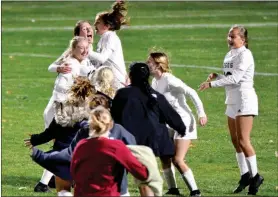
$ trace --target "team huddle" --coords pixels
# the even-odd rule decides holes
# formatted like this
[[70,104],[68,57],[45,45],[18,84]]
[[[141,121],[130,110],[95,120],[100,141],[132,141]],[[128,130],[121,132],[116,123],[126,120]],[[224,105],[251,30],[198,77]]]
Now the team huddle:
[[[34,188],[35,192],[48,192],[50,187],[55,187],[58,196],[130,196],[128,188],[128,172],[134,177],[134,182],[138,187],[141,196],[181,195],[175,177],[175,168],[178,170],[185,184],[179,188],[187,187],[191,196],[201,196],[201,192],[194,177],[193,173],[185,159],[192,140],[197,139],[197,123],[201,126],[205,126],[208,120],[203,104],[196,91],[171,73],[168,55],[164,51],[151,50],[145,62],[132,62],[126,71],[121,41],[116,32],[123,25],[128,24],[127,9],[125,1],[118,1],[113,4],[111,11],[101,12],[96,15],[93,28],[89,21],[78,21],[73,30],[73,37],[67,50],[53,63],[49,66],[48,71],[58,73],[56,78],[52,95],[44,111],[45,130],[41,133],[30,135],[29,139],[24,140],[26,146],[32,148],[32,160],[43,167],[44,171],[40,181]],[[248,47],[248,38],[247,29],[242,26],[235,25],[229,30],[227,39],[229,50],[224,59],[223,68],[223,74],[211,73],[204,83],[200,84],[200,92],[210,88],[224,87],[226,92],[226,112],[231,139],[236,152],[236,157],[240,171],[240,179],[233,193],[240,193],[248,186],[248,195],[256,195],[260,186],[264,180],[258,172],[256,154],[250,139],[254,117],[258,115],[258,100],[253,85],[254,69],[255,65],[252,54]],[[51,151],[43,152],[35,147],[51,141],[55,142]],[[157,162],[157,156],[160,160],[164,178],[169,190],[163,193],[163,182]],[[101,37],[94,52],[92,46],[94,34],[94,30]],[[198,115],[197,120],[186,101],[187,97],[192,101]],[[70,192],[74,186],[74,195]],[[151,84],[148,80],[152,77]]]

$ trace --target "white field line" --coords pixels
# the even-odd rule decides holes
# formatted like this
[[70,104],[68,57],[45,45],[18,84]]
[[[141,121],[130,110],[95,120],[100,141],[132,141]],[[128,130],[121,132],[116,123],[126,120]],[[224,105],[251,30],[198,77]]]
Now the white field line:
[[[56,46],[63,47],[61,46],[67,47],[67,46],[61,43],[53,43],[49,41],[50,42],[38,43],[25,43],[27,42],[19,43],[9,44],[9,46],[18,47],[30,45],[35,46]],[[249,38],[249,42],[255,41],[258,40],[263,41],[267,41],[271,40],[274,42],[268,43],[261,43],[263,42],[256,43],[256,45],[261,46],[277,45],[275,44],[277,43],[273,41],[277,40],[277,37],[273,37],[271,36],[269,37],[253,37]],[[183,41],[187,41],[202,42],[206,41],[217,42],[215,41],[223,42],[225,41],[225,37],[221,38],[197,38],[192,37],[188,38],[181,38],[178,40]],[[270,52],[268,51],[260,51],[263,52]]]
[[[137,30],[156,29],[186,29],[205,28],[229,28],[232,26],[229,24],[163,24],[161,25],[142,25],[125,27],[126,29]],[[250,23],[242,24],[246,27],[277,27],[278,25],[278,23],[271,22],[269,23]]]
[[[278,12],[265,12],[243,13],[245,14],[240,13],[236,14],[237,13],[227,13],[207,14],[189,14],[185,12],[178,15],[166,14],[160,15],[162,14],[157,15],[147,16],[137,15],[139,16],[131,16],[132,19],[154,19],[163,18],[161,19],[170,18],[200,18],[204,17],[210,18],[214,18],[224,16],[222,17],[228,16],[226,17],[235,16],[260,16],[264,17],[265,20],[269,18],[266,16],[278,16]],[[32,17],[14,17],[10,18],[2,18],[2,21],[29,21],[33,22],[40,21],[70,21],[74,20],[75,21],[80,20],[80,16],[79,18],[75,17],[38,17],[40,18]],[[86,18],[88,17],[83,17]],[[94,17],[89,17],[92,18]]]
[[[162,24],[160,25],[142,25],[128,26],[124,26],[123,29],[132,30],[137,30],[156,29],[184,29],[205,28],[228,28],[232,26],[229,24]],[[63,27],[27,27],[7,28],[2,28],[2,32],[17,32],[36,31],[64,31],[72,31],[74,27],[70,26],[65,26]],[[278,27],[278,23],[272,22],[268,23],[250,23],[242,24],[246,27]]]
[[[28,45],[37,46],[65,46],[61,43],[39,43],[35,44],[30,44]],[[26,46],[29,44],[23,43],[18,43],[14,44],[9,44],[9,46],[15,46],[13,47],[18,46],[20,47],[21,46]]]
[[[32,57],[36,57],[51,58],[57,58],[57,56],[44,54],[35,54],[17,53],[2,53],[2,55],[6,55],[11,57],[14,56]],[[201,69],[214,70],[220,71],[223,70],[219,67],[211,66],[203,66],[191,65],[175,64],[171,64],[172,67],[189,68]],[[255,75],[262,76],[278,76],[278,73],[267,73],[255,72]],[[126,61],[127,64],[129,64],[132,62],[130,61]]]

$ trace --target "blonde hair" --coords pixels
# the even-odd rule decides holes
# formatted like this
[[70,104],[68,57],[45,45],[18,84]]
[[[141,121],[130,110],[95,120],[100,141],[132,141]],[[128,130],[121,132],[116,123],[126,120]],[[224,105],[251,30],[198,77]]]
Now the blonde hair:
[[149,54],[150,57],[153,58],[154,61],[159,69],[163,72],[167,72],[171,73],[172,72],[169,66],[169,58],[166,53],[160,51],[156,51],[152,49]]
[[239,36],[242,37],[240,38],[244,40],[244,45],[247,49],[248,47],[248,32],[246,28],[244,26],[235,24],[236,25],[233,25],[230,29],[230,30],[237,29],[239,30]]
[[89,122],[90,131],[89,135],[91,136],[95,136],[96,137],[106,133],[107,132],[112,128],[113,122],[110,112],[102,106],[98,106],[90,112],[89,119],[88,124]]
[[67,59],[71,56],[72,56],[72,52],[76,47],[79,42],[85,41],[89,42],[87,40],[87,38],[80,36],[77,36],[73,37],[70,41],[69,45],[67,49],[62,55],[55,63],[59,65],[60,65],[66,62]]
[[105,94],[111,98],[114,98],[116,90],[113,88],[114,76],[113,72],[111,68],[106,66],[101,66],[101,67],[97,69],[95,73],[92,77],[91,81],[94,86],[95,86],[96,90],[97,90]]
[[86,107],[85,102],[82,103],[82,102],[75,105],[67,101],[62,103],[60,102],[55,101],[54,104],[55,113],[54,117],[57,124],[61,125],[63,127],[71,127],[75,125],[75,123],[76,123],[88,118],[89,114]]

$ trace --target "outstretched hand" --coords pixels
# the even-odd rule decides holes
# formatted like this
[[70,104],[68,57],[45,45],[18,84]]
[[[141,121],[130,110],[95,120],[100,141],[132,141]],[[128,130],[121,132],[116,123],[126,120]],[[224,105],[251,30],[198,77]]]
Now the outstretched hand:
[[201,91],[205,90],[211,87],[210,84],[210,82],[205,82],[201,83],[198,90]]
[[[31,148],[32,150],[33,146],[31,143],[30,138],[26,138],[28,139],[24,139],[24,141],[25,147],[29,147],[30,150]],[[31,136],[31,134],[28,135]]]

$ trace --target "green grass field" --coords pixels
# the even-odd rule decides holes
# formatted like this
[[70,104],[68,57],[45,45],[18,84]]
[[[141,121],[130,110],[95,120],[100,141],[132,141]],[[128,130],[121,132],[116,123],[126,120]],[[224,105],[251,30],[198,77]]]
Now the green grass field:
[[[255,75],[255,86],[259,99],[259,115],[255,120],[252,135],[252,141],[257,153],[259,171],[266,179],[258,194],[262,196],[278,196],[277,159],[274,151],[278,151],[277,142],[277,119],[278,39],[278,2],[134,2],[130,2],[129,13],[131,20],[131,27],[118,32],[122,42],[126,61],[146,61],[148,49],[154,46],[165,49],[170,55],[173,66],[173,73],[179,77],[192,88],[197,89],[199,84],[206,79],[207,75],[214,70],[203,66],[221,68],[223,59],[227,51],[226,36],[230,26],[234,24],[242,24],[247,26],[249,31],[249,46],[253,53],[256,65],[256,72],[277,75]],[[110,7],[111,2],[2,2],[2,196],[38,196],[33,191],[34,186],[40,178],[42,173],[42,168],[31,161],[28,149],[24,147],[23,139],[28,137],[28,133],[37,133],[43,130],[43,111],[51,96],[56,74],[47,71],[48,66],[65,50],[72,35],[72,28],[78,19],[88,19],[93,20],[96,14]],[[198,93],[204,104],[209,121],[207,126],[198,130],[198,140],[194,142],[186,158],[195,175],[197,183],[204,196],[230,196],[239,178],[239,173],[233,148],[227,131],[224,100],[224,89],[214,89]],[[183,194],[188,196],[189,192],[177,173],[178,186]],[[132,195],[139,195],[131,178],[129,189]],[[45,150],[49,150],[51,143],[39,147]],[[99,38],[95,36],[94,47]],[[50,195],[55,196],[54,190]],[[244,192],[238,195],[246,195]],[[44,196],[50,194],[38,194]]]

